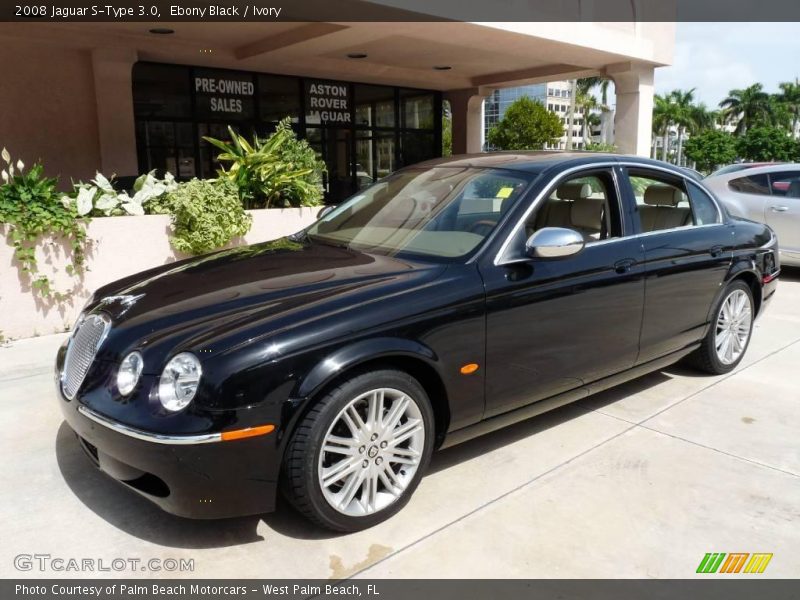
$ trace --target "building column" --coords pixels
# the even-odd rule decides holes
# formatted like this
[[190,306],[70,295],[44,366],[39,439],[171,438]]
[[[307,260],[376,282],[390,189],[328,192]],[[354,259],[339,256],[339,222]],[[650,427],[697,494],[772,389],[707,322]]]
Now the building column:
[[653,82],[654,68],[650,66],[625,63],[607,67],[606,74],[614,81],[616,94],[615,129],[614,138],[618,151],[625,154],[632,154],[646,157],[650,155],[652,128],[652,118],[654,87]]
[[138,175],[138,170],[132,88],[132,67],[138,59],[136,50],[109,48],[94,48],[92,55],[101,163],[100,168],[103,174],[121,176]]
[[452,142],[453,154],[475,153],[482,151],[483,120],[482,105],[484,98],[489,94],[478,88],[462,89],[445,92],[444,99],[450,102],[452,117]]

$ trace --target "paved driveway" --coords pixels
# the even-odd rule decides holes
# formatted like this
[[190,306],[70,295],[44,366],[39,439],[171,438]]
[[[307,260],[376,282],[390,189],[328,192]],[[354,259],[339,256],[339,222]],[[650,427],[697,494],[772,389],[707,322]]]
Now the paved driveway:
[[[199,523],[171,517],[94,469],[82,454],[55,406],[51,362],[62,335],[19,341],[0,350],[0,482],[0,519],[3,543],[0,552],[0,577],[19,576],[12,559],[22,552],[110,561],[115,558],[194,558],[196,577],[456,577],[691,577],[706,552],[774,552],[764,576],[795,577],[800,568],[800,271],[786,271],[773,305],[758,323],[746,360],[733,375],[711,378],[677,366],[639,379],[590,399],[436,454],[430,471],[407,508],[388,522],[358,535],[336,536],[313,529],[286,507],[269,516]],[[49,576],[88,574],[48,572]],[[124,571],[129,576],[154,574]]]

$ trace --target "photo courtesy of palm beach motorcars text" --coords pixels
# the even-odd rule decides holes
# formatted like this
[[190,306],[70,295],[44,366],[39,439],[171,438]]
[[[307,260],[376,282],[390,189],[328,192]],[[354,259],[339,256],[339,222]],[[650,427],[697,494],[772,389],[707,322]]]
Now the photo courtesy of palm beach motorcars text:
[[35,600],[406,598],[793,599],[800,597],[800,391],[794,374],[800,357],[800,104],[800,4],[793,0],[574,0],[295,0],[281,4],[267,0],[16,0],[0,5],[0,463],[0,598]]

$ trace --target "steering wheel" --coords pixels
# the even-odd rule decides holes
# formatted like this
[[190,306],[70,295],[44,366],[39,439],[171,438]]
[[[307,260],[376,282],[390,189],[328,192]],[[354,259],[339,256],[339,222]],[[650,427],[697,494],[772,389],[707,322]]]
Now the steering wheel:
[[497,225],[497,221],[492,220],[488,219],[480,220],[472,224],[469,230],[470,233],[474,233],[480,235],[484,237]]

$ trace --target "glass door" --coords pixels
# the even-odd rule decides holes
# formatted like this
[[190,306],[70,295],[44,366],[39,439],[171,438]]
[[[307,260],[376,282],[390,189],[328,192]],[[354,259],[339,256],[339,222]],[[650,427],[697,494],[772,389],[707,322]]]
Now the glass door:
[[307,131],[307,140],[312,147],[319,152],[327,167],[327,173],[325,177],[325,192],[326,202],[335,205],[355,193],[355,163],[353,159],[352,144],[352,130],[348,128],[326,127],[309,127]]

